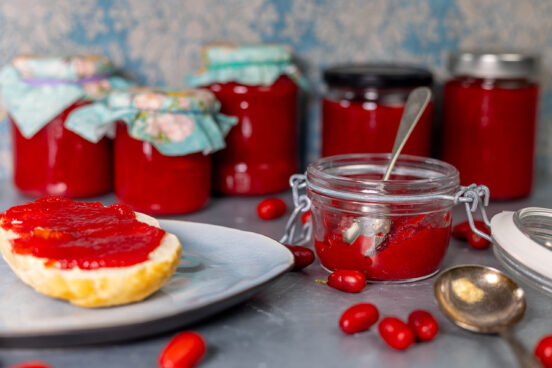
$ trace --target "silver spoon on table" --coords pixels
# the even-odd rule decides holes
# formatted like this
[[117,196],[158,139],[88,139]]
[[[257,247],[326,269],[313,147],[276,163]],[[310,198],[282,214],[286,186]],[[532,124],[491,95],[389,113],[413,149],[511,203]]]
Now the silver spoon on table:
[[[420,87],[413,90],[408,96],[395,140],[390,160],[382,180],[386,182],[389,178],[398,157],[410,135],[421,117],[431,98],[431,90],[426,87]],[[350,226],[343,234],[343,241],[349,244],[354,243],[359,236],[362,235],[373,239],[372,246],[363,254],[368,258],[376,253],[376,249],[385,239],[390,229],[391,224],[389,218],[365,217],[357,217]]]
[[434,282],[434,295],[439,306],[446,316],[457,325],[475,333],[497,334],[506,340],[514,353],[520,366],[526,368],[543,368],[511,332],[510,328],[522,319],[526,309],[525,293],[522,288],[518,286],[516,282],[503,273],[493,268],[476,265],[466,265],[451,268],[440,274]]

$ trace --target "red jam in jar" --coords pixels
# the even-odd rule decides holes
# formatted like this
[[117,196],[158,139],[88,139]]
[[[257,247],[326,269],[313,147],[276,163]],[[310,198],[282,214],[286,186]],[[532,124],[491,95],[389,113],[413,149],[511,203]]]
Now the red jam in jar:
[[20,255],[30,255],[49,260],[48,265],[63,269],[79,268],[89,270],[107,267],[122,267],[131,266],[148,260],[149,254],[158,247],[165,233],[162,229],[138,221],[134,212],[124,205],[116,204],[105,208],[101,203],[74,202],[70,199],[54,196],[48,196],[23,205],[12,207],[0,216],[0,225],[3,229],[11,231],[18,236],[10,241],[13,251]]
[[462,186],[476,183],[483,184],[489,187],[492,199],[508,199],[530,195],[533,179],[538,92],[538,85],[529,78],[536,73],[536,57],[518,54],[460,53],[450,56],[450,71],[454,77],[445,84],[444,93],[444,112],[442,148],[443,159],[456,167],[459,171]]
[[[328,86],[328,91],[322,101],[322,156],[327,156],[352,153],[384,153],[391,152],[408,94],[416,87],[425,86],[431,87],[433,75],[427,70],[415,67],[386,64],[351,64],[332,67],[324,71],[324,78]],[[433,103],[430,102],[403,150],[405,154],[427,156],[431,155],[431,139],[433,112]]]
[[31,196],[54,195],[59,195],[71,197],[88,197],[95,196],[109,192],[112,187],[112,143],[110,139],[104,137],[98,143],[93,143],[65,128],[64,124],[69,114],[75,109],[91,102],[80,100],[70,106],[53,119],[31,138],[25,138],[21,133],[14,120],[10,118],[12,124],[13,140],[14,177],[16,187],[23,193]]
[[226,140],[227,148],[214,155],[214,190],[224,194],[262,195],[286,190],[289,186],[289,178],[297,169],[297,122],[298,86],[286,76],[281,76],[270,86],[250,86],[233,82],[212,84],[208,87],[221,103],[221,113],[239,118],[237,126],[233,127]]
[[114,148],[115,186],[115,193],[118,198],[135,210],[151,214],[175,214],[192,212],[200,209],[206,204],[209,198],[211,189],[211,157],[200,152],[178,156],[168,156],[161,153],[149,142],[136,139],[129,135],[126,124],[118,122]]
[[389,159],[389,154],[352,154],[322,158],[307,167],[307,194],[312,202],[313,232],[316,252],[322,266],[328,270],[349,269],[361,271],[370,281],[403,282],[413,281],[429,277],[437,272],[447,250],[452,223],[451,212],[453,201],[443,197],[452,198],[459,186],[458,173],[454,167],[438,160],[406,155],[399,157],[390,180],[384,182],[381,180]]

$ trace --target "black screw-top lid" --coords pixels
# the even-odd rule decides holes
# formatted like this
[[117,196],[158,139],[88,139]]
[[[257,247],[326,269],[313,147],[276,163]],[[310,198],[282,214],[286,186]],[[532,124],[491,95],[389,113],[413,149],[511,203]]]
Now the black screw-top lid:
[[364,88],[374,87],[379,88],[386,88],[393,87],[397,88],[404,87],[430,86],[433,81],[432,73],[427,69],[411,65],[374,63],[375,64],[343,64],[327,68],[323,73],[323,77],[328,85],[333,86]]

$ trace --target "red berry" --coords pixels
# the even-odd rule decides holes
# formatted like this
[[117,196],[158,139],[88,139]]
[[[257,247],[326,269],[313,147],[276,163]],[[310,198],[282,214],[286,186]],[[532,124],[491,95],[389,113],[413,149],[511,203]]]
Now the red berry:
[[190,368],[196,365],[206,352],[206,345],[200,334],[192,331],[186,331],[176,335],[165,347],[162,351],[159,357],[159,366],[162,368]]
[[540,340],[537,345],[534,352],[535,356],[539,359],[544,368],[552,368],[552,335],[547,335]]
[[[458,224],[454,227],[452,231],[452,235],[456,238],[460,240],[467,240],[470,245],[474,248],[478,249],[482,249],[486,248],[490,245],[489,241],[476,234],[472,231],[468,221]],[[489,235],[489,231],[486,225],[483,221],[474,220],[474,224],[477,229]]]
[[44,362],[40,361],[27,361],[8,367],[11,368],[52,368],[52,366]]
[[307,222],[311,221],[311,212],[310,210],[308,211],[303,213],[301,217],[301,222],[304,226]]
[[366,278],[360,271],[352,270],[336,270],[328,276],[327,284],[332,287],[342,291],[353,293],[357,293],[363,290],[365,286],[366,282]]
[[294,254],[294,265],[292,270],[295,271],[300,270],[308,266],[313,263],[314,259],[314,252],[310,249],[302,246],[284,245]]
[[428,312],[423,310],[416,310],[409,314],[408,320],[408,324],[413,330],[417,338],[422,341],[429,341],[433,339],[438,332],[439,328],[438,324],[434,317]]
[[391,347],[398,350],[404,350],[414,343],[415,337],[411,327],[399,319],[395,317],[386,317],[379,323],[378,328],[380,334],[384,341]]
[[466,235],[469,228],[469,224],[467,221],[461,223],[454,226],[452,230],[452,236],[459,240],[466,240]]
[[286,213],[287,207],[284,201],[278,198],[268,198],[263,200],[258,204],[257,209],[257,213],[259,217],[264,220],[269,220],[278,218],[282,216]]
[[339,321],[339,325],[342,331],[348,334],[353,334],[367,330],[379,320],[379,311],[373,304],[367,303],[361,303],[352,306],[344,311]]
[[487,248],[490,244],[490,243],[487,239],[483,238],[472,231],[470,230],[466,235],[467,240],[468,242],[473,248],[478,249],[483,249]]

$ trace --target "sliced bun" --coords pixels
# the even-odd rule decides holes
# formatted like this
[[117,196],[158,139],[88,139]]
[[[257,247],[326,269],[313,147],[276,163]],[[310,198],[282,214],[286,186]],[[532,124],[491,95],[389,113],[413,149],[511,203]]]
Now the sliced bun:
[[[90,270],[85,270],[77,268],[69,269],[61,269],[45,265],[47,259],[26,255],[20,255],[13,252],[10,240],[19,237],[13,232],[0,228],[0,250],[4,259],[21,280],[32,287],[37,291],[48,296],[68,300],[73,304],[83,307],[106,307],[140,301],[158,290],[173,274],[180,260],[181,246],[178,239],[175,235],[166,233],[158,247],[150,253],[147,261],[127,267],[105,268]],[[155,227],[160,227],[158,221],[152,217],[136,212],[136,219]]]

